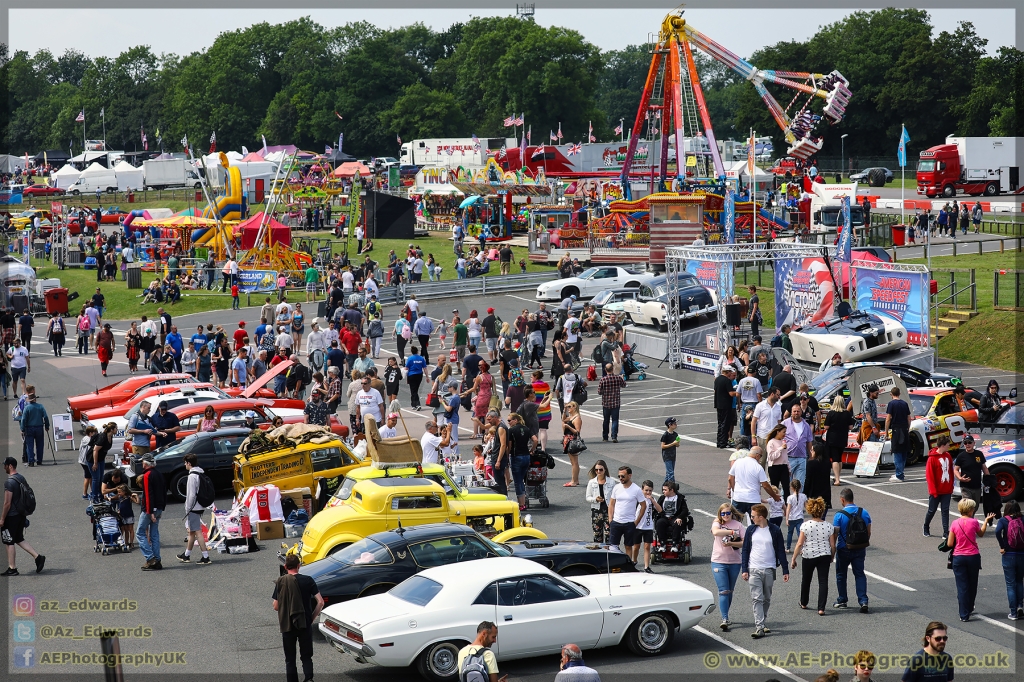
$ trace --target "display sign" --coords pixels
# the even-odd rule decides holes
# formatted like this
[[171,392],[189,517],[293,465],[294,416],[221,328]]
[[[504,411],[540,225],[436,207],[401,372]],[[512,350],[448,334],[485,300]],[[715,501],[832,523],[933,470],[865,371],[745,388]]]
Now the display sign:
[[63,206],[62,202],[51,202],[51,214],[54,216],[61,216],[63,213]]
[[888,316],[900,322],[907,330],[907,339],[910,344],[926,347],[930,344],[929,335],[927,303],[928,299],[927,290],[928,273],[900,272],[854,266],[854,273],[856,281],[856,297],[858,310],[871,314]]
[[[719,354],[687,348],[681,349],[683,362],[682,365],[683,368],[708,374],[714,375],[715,371],[715,367],[719,358]],[[718,339],[713,334],[708,337]]]
[[53,429],[52,430],[55,445],[59,445],[60,442],[66,441],[70,441],[74,448],[74,434],[72,418],[70,414],[59,413],[51,415]]
[[238,285],[240,293],[252,293],[271,292],[277,290],[277,275],[276,271],[270,270],[239,270],[237,277]]
[[858,477],[864,476],[869,477],[876,476],[883,447],[883,442],[866,442],[861,445],[854,471],[854,475]]
[[831,318],[834,314],[834,282],[823,257],[781,259],[775,261],[775,310],[776,332],[780,332],[782,325],[803,326]]
[[711,290],[717,290],[718,284],[718,264],[713,261],[695,260],[687,260],[685,268],[686,272],[694,275],[702,286]]
[[21,251],[25,264],[30,264],[31,235],[33,231],[29,230],[23,230],[20,237],[21,243]]
[[880,419],[884,418],[885,409],[892,397],[890,392],[894,388],[899,388],[902,397],[908,397],[908,393],[906,385],[902,378],[883,366],[866,366],[856,368],[848,379],[849,396],[853,406],[853,413],[860,414],[863,401],[867,396],[867,388],[873,384],[878,387],[879,393],[876,402]]

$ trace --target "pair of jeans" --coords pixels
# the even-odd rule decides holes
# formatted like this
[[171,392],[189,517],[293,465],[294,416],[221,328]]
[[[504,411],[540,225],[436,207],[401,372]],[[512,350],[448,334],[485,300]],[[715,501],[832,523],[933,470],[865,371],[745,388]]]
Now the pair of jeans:
[[1013,553],[1008,551],[1002,555],[1001,560],[1003,569],[1010,612],[1014,613],[1017,609],[1024,608],[1024,553]]
[[[800,458],[791,456],[789,460],[790,480],[800,480],[802,491],[806,486],[806,458]],[[786,492],[784,491],[779,491],[785,496]]]
[[136,532],[138,541],[139,547],[144,557],[148,560],[154,559],[158,562],[161,562],[160,551],[159,522],[162,515],[162,510],[157,510],[151,514],[157,519],[153,521],[149,513],[141,513]]
[[100,502],[102,499],[102,480],[104,475],[105,465],[105,461],[101,460],[97,464],[94,470],[90,464],[91,478],[91,493],[93,502]]
[[981,567],[981,554],[963,555],[954,555],[952,561],[952,567],[956,585],[960,620],[966,620],[974,609],[978,588],[978,578]]
[[951,497],[951,493],[947,494],[935,496],[929,495],[929,502],[928,507],[924,521],[924,531],[929,533],[932,519],[937,510],[941,507],[941,515],[943,530],[943,537],[948,537],[949,529],[949,510]]
[[618,432],[620,407],[603,407],[603,417],[602,438],[606,441],[609,437],[609,423],[610,425],[610,437],[617,440]]
[[516,455],[511,457],[511,465],[512,477],[515,489],[516,496],[520,497],[525,495],[525,478],[530,465],[530,455]]
[[804,519],[790,520],[787,523],[788,527],[786,544],[787,552],[791,549],[794,534],[798,536]]
[[[741,570],[741,564],[728,564],[712,562],[711,567],[718,591],[718,606],[724,620],[729,621],[729,611],[733,598],[734,589]],[[720,540],[715,538],[716,542]]]
[[312,659],[313,652],[312,633],[312,623],[302,630],[292,630],[282,633],[282,639],[285,657],[286,671],[286,682],[299,682],[296,660],[296,644],[298,644],[303,671],[303,680],[312,680],[314,675]]
[[905,480],[905,468],[907,457],[907,453],[894,451],[893,456],[895,468],[895,477],[901,481]]
[[494,475],[494,487],[495,491],[507,497],[508,491],[505,472],[509,465],[509,461],[508,457],[502,458],[500,469],[497,465],[493,467]]
[[810,586],[813,573],[817,571],[818,592],[817,611],[824,611],[827,605],[829,572],[832,559],[831,553],[818,557],[801,559],[801,573],[800,604],[806,606],[809,600]]
[[674,469],[676,461],[673,457],[673,459],[664,459],[663,461],[665,468],[665,480],[674,482]]
[[43,460],[44,437],[44,426],[29,426],[24,429],[26,451],[27,457],[27,461],[32,462],[33,449],[35,449],[35,463],[41,465]]
[[383,337],[370,337],[369,340],[371,348],[371,354],[373,358],[379,358]]
[[851,567],[854,576],[855,588],[859,605],[867,605],[868,601],[866,576],[864,570],[864,563],[866,555],[866,548],[855,549],[851,550],[844,547],[837,550],[836,558],[837,569],[836,569],[837,603],[848,603],[847,582],[847,570]]
[[776,575],[776,568],[755,568],[750,570],[748,582],[750,587],[751,597],[753,609],[755,630],[764,629],[770,606],[773,587]]

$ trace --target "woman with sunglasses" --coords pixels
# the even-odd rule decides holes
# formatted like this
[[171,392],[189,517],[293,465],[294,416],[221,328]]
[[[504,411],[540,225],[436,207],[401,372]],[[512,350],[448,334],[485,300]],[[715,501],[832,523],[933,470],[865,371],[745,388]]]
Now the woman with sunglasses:
[[871,678],[871,674],[876,664],[876,657],[872,652],[865,650],[859,650],[854,657],[854,677],[850,682],[872,682]]
[[591,505],[592,526],[594,535],[594,542],[603,543],[608,541],[609,529],[608,507],[607,500],[610,499],[615,486],[619,485],[618,481],[607,477],[608,468],[604,460],[598,459],[589,470],[589,480],[586,493],[586,499]]
[[745,528],[736,518],[740,515],[728,502],[719,507],[716,519],[712,522],[711,531],[714,538],[711,554],[711,563],[713,574],[718,590],[718,606],[722,616],[721,630],[728,631],[732,623],[728,617],[735,587],[740,574],[741,564],[741,550]]

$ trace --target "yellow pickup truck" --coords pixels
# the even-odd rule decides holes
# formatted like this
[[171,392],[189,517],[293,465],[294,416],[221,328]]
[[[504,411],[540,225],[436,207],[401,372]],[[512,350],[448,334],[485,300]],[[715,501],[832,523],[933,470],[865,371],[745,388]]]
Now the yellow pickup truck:
[[351,487],[349,498],[344,504],[326,508],[312,518],[306,527],[300,542],[289,549],[287,553],[297,553],[304,564],[324,558],[356,541],[378,532],[408,526],[445,522],[462,523],[498,542],[547,538],[544,533],[531,527],[529,518],[522,524],[517,503],[506,499],[470,501],[450,498],[442,486],[426,477],[385,477],[361,480]]

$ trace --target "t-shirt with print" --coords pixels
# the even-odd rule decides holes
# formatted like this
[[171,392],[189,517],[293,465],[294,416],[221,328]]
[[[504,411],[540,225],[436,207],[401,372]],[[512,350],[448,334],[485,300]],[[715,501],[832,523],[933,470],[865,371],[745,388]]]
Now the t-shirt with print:
[[811,519],[803,523],[800,529],[806,538],[801,551],[802,558],[810,559],[831,554],[831,548],[830,539],[835,531],[835,527],[830,522]]
[[647,503],[645,510],[637,527],[638,530],[654,530],[654,507],[652,502],[650,499],[644,498]]
[[616,486],[612,492],[611,499],[615,500],[615,508],[612,521],[618,523],[635,523],[637,514],[637,507],[645,501],[642,490],[636,483],[632,483],[628,488],[622,485]]
[[981,451],[976,449],[972,452],[968,454],[967,450],[962,448],[954,461],[954,466],[960,468],[960,472],[962,476],[971,478],[969,481],[961,481],[961,487],[965,487],[973,489],[981,489],[983,468],[982,468],[986,461],[985,455]]
[[361,419],[368,415],[373,416],[377,424],[383,423],[382,413],[380,407],[383,402],[381,395],[376,389],[371,388],[367,391],[361,389],[356,395],[356,403],[359,407],[360,411]]
[[789,495],[786,501],[789,506],[788,520],[793,521],[803,519],[805,506],[808,499],[806,495],[802,493],[795,493]]

